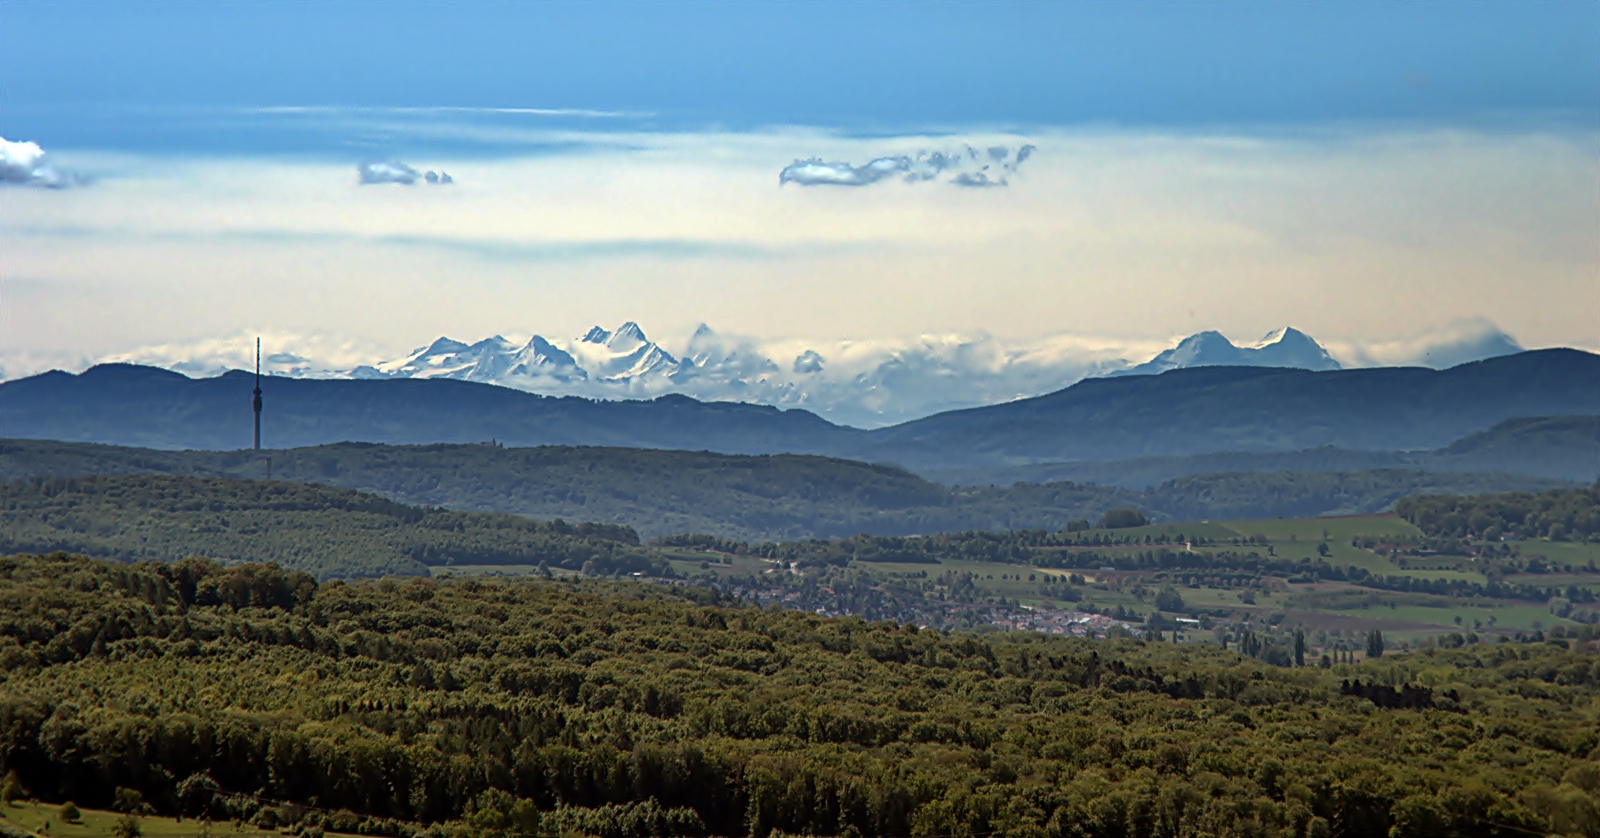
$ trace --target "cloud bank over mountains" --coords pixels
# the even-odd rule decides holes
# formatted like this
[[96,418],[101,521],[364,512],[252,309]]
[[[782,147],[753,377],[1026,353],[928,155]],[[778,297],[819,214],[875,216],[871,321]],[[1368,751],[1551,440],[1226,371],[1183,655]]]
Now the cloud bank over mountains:
[[[1379,364],[1444,367],[1521,350],[1515,340],[1485,321],[1454,324],[1435,334],[1364,347],[1346,345],[1332,353],[1307,334],[1292,328],[1277,329],[1258,342],[1237,345],[1214,330],[1189,336],[1175,346],[1063,335],[1015,342],[984,335],[947,335],[826,342],[763,339],[724,334],[703,325],[675,352],[652,340],[631,320],[611,330],[596,326],[580,337],[511,339],[498,335],[470,343],[442,337],[401,357],[374,363],[371,344],[280,334],[268,335],[263,367],[274,374],[326,378],[451,378],[495,384],[545,394],[611,399],[650,398],[675,392],[704,400],[743,401],[810,410],[838,423],[873,428],[948,410],[1003,402],[1058,390],[1087,377],[1155,373],[1177,368],[1218,365],[1285,366],[1319,370]],[[196,344],[155,346],[102,359],[156,365],[198,376],[249,366],[252,337],[241,335]]]
[[1419,365],[1442,369],[1481,359],[1515,353],[1525,349],[1519,342],[1485,318],[1471,318],[1456,321],[1440,329],[1414,337],[1363,345],[1332,344],[1353,366]]

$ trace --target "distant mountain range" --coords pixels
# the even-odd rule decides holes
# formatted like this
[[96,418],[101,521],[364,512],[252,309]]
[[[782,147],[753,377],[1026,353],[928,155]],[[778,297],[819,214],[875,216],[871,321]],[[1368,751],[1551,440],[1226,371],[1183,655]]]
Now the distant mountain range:
[[[1566,349],[1525,352],[1437,371],[1415,367],[1319,371],[1254,367],[1201,367],[1148,375],[1091,379],[1040,397],[946,413],[871,431],[836,425],[806,411],[747,404],[697,401],[679,394],[632,402],[541,396],[513,389],[441,377],[362,380],[265,379],[264,441],[274,448],[310,446],[350,440],[402,444],[499,440],[513,446],[559,444],[707,450],[743,454],[808,453],[894,463],[916,470],[1007,467],[1041,463],[1184,456],[1223,452],[1291,452],[1323,446],[1372,451],[1431,450],[1519,416],[1600,416],[1600,355]],[[77,375],[55,372],[0,384],[0,436],[108,443],[156,448],[237,449],[250,444],[250,375],[236,372],[201,380],[147,367],[105,364]],[[644,342],[625,353],[614,332],[591,342],[616,355],[614,369],[657,362]]]
[[953,408],[995,403],[1058,388],[1087,376],[1123,369],[1128,362],[1116,358],[1046,357],[1008,358],[989,344],[925,342],[892,347],[841,346],[820,351],[810,346],[762,346],[721,336],[703,324],[689,340],[684,355],[675,355],[649,338],[638,324],[630,320],[611,330],[596,326],[575,340],[553,340],[537,335],[519,344],[498,335],[469,344],[442,337],[398,360],[341,371],[301,370],[303,377],[374,379],[444,378],[493,384],[534,393],[615,399],[680,394],[707,401],[733,401],[806,409],[840,423],[868,427]]
[[[1059,390],[1085,378],[1149,374],[1205,366],[1249,366],[1333,370],[1342,366],[1326,348],[1300,330],[1284,327],[1254,343],[1237,345],[1215,330],[1195,334],[1140,364],[1128,345],[1063,336],[1007,342],[987,336],[932,335],[910,340],[870,339],[838,342],[762,341],[726,336],[702,325],[677,354],[651,339],[631,320],[611,330],[597,326],[573,340],[536,335],[517,342],[498,335],[469,343],[443,336],[398,359],[349,367],[318,362],[286,350],[268,353],[268,369],[292,377],[375,380],[444,378],[492,384],[546,395],[629,400],[677,393],[704,401],[736,401],[808,410],[836,423],[872,429],[949,410],[1003,403]],[[1485,322],[1471,325],[1447,347],[1415,347],[1411,353],[1435,368],[1520,351],[1512,338]],[[201,375],[219,375],[228,368],[218,357],[196,357],[176,346],[113,359]],[[216,352],[221,344],[209,341],[201,352]],[[1359,366],[1373,366],[1373,360],[1358,353]]]

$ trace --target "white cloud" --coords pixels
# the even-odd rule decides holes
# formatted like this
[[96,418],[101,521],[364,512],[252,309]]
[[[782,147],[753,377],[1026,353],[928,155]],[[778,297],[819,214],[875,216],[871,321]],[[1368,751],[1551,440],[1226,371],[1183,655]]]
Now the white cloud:
[[45,153],[37,143],[25,141],[17,142],[0,137],[0,184],[8,184],[58,189],[72,184],[72,178],[56,170],[48,161]]
[[397,184],[410,185],[415,183],[420,176],[419,172],[407,164],[397,161],[373,161],[361,163],[357,168],[359,181],[362,185],[382,184]]
[[331,375],[334,370],[349,370],[380,357],[384,350],[374,343],[357,338],[307,334],[274,330],[241,330],[228,335],[188,341],[174,341],[141,346],[127,351],[112,353],[97,359],[95,363],[130,363],[168,368],[194,377],[209,377],[234,369],[248,370],[254,368],[256,337],[262,339],[262,372],[277,375],[320,377]]
[[792,366],[793,372],[800,374],[810,374],[823,372],[825,365],[825,361],[819,353],[811,349],[807,349],[794,358]]
[[981,152],[970,145],[954,152],[924,150],[909,154],[879,157],[859,166],[843,162],[826,162],[820,157],[794,161],[779,173],[779,185],[792,183],[802,186],[864,186],[897,177],[909,183],[933,181],[948,173],[948,182],[955,185],[981,187],[1005,186],[1023,162],[1033,155],[1036,146],[1024,143],[1014,151],[1007,145],[993,145]]
[[368,161],[357,166],[359,183],[363,185],[391,184],[412,185],[420,181],[433,185],[448,185],[454,182],[452,177],[447,173],[431,171],[422,172],[402,162],[401,161]]
[[1466,363],[1520,352],[1524,349],[1517,340],[1487,319],[1477,317],[1459,319],[1442,327],[1409,337],[1360,345],[1345,343],[1330,343],[1329,350],[1347,366],[1419,366],[1444,369]]

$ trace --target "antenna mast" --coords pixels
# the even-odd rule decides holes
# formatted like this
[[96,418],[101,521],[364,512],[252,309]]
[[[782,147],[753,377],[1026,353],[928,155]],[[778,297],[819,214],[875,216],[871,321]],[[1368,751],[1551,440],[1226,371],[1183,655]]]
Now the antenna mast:
[[255,381],[252,403],[254,415],[254,450],[259,451],[261,447],[261,428],[262,394],[260,386],[260,337],[256,341],[256,358]]

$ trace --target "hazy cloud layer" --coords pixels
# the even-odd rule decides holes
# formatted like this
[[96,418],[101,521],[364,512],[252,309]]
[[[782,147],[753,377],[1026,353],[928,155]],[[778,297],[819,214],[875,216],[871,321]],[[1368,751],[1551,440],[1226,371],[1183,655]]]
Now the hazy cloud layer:
[[64,188],[72,183],[71,177],[57,170],[48,162],[45,153],[37,143],[25,141],[9,141],[0,136],[0,184],[7,184],[48,188]]
[[1436,330],[1404,338],[1362,345],[1334,344],[1329,347],[1338,358],[1352,366],[1419,366],[1444,369],[1465,363],[1524,351],[1520,343],[1489,320],[1482,318],[1471,318],[1456,321]]
[[420,181],[432,185],[448,185],[454,182],[448,173],[431,171],[422,172],[402,162],[401,161],[368,161],[357,166],[359,183],[363,185],[391,184],[412,185]]
[[259,337],[263,345],[262,367],[263,373],[300,377],[328,377],[332,370],[350,370],[379,356],[382,351],[371,341],[274,330],[245,330],[228,335],[191,341],[154,344],[101,357],[94,363],[129,363],[163,367],[194,377],[208,377],[218,375],[231,369],[252,369],[254,364],[255,340]]
[[791,183],[802,186],[867,186],[887,179],[898,178],[909,183],[933,181],[943,178],[953,185],[975,187],[1005,186],[1023,163],[1033,155],[1035,147],[1029,143],[1013,149],[1009,146],[997,145],[981,150],[968,146],[957,152],[921,151],[908,155],[880,157],[858,166],[845,162],[828,162],[819,157],[795,161],[779,173],[779,185]]

